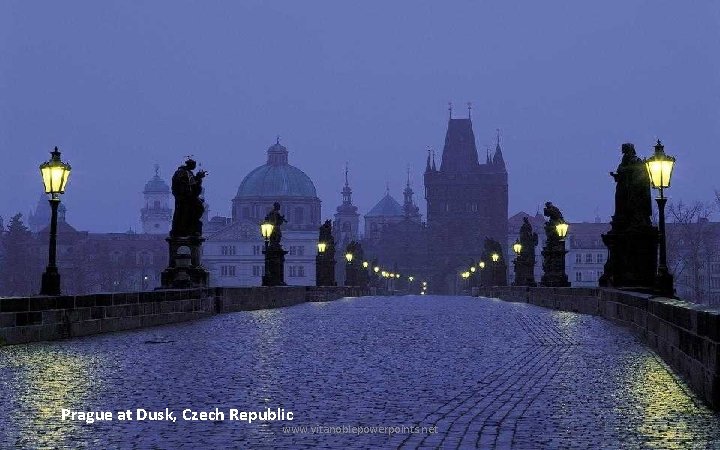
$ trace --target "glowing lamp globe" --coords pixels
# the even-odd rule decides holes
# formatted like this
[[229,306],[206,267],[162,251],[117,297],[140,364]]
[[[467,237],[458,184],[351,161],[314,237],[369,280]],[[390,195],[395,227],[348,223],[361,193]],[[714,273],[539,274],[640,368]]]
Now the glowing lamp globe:
[[516,241],[513,245],[513,251],[514,251],[516,255],[519,255],[521,253],[522,247],[522,246],[519,241]]
[[264,239],[269,240],[274,228],[274,225],[268,222],[265,222],[261,224],[261,233]]
[[326,251],[327,245],[327,244],[323,242],[319,242],[317,245],[318,247],[318,251],[319,253],[323,253]]
[[408,279],[411,283],[414,279],[414,278],[413,276],[409,276]]
[[567,235],[568,230],[569,226],[568,224],[563,222],[556,225],[556,231],[558,235],[561,240],[565,238]]
[[659,139],[655,147],[655,153],[650,157],[644,160],[651,183],[653,189],[663,189],[669,187],[674,166],[675,158],[664,153],[664,148]]
[[373,269],[374,272],[377,273],[381,270],[380,269],[378,266],[375,266]]
[[475,266],[473,266],[470,268],[470,272],[474,273],[476,270]]
[[493,262],[497,262],[499,259],[499,254],[495,253],[494,252],[491,256],[491,257],[493,261]]
[[362,266],[367,269],[369,265],[370,264],[366,261],[363,261]]
[[480,269],[484,269],[486,264],[485,263],[484,261],[480,261],[478,265]]
[[61,154],[58,149],[58,147],[55,147],[53,152],[51,152],[51,159],[48,161],[40,165],[40,169],[46,194],[56,195],[64,193],[71,170],[71,166],[60,159]]
[[353,258],[353,254],[349,252],[345,254],[345,257],[348,263],[352,262]]

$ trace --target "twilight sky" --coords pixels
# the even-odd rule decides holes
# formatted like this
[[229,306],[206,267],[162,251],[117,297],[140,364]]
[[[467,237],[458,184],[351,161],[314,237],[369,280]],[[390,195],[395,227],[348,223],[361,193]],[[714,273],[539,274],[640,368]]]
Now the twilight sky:
[[279,133],[290,152],[290,161],[313,178],[328,219],[340,201],[344,163],[349,161],[355,202],[364,215],[384,193],[386,180],[394,197],[401,202],[407,164],[411,165],[413,185],[423,214],[422,177],[427,146],[441,150],[447,123],[447,101],[454,101],[456,116],[466,116],[465,102],[473,101],[474,129],[481,154],[493,143],[496,127],[502,129],[502,143],[510,180],[510,213],[534,210],[551,199],[571,221],[592,220],[596,212],[606,220],[612,212],[613,184],[608,172],[617,167],[622,142],[633,142],[641,157],[649,154],[658,136],[678,162],[670,198],[710,201],[720,182],[717,177],[720,158],[720,1],[618,0],[600,2],[380,1],[129,1],[1,1],[0,8],[0,217],[30,210],[42,190],[38,167],[56,144],[74,168],[65,201],[69,222],[80,230],[111,231],[138,229],[143,187],[157,162],[167,180],[186,154],[193,154],[210,173],[205,185],[212,215],[230,215],[230,202],[245,174],[265,161],[265,151]]

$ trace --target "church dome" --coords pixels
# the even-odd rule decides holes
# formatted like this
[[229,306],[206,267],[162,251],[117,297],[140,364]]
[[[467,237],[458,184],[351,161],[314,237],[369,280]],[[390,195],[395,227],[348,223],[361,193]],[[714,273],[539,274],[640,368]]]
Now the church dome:
[[159,167],[156,163],[155,168],[155,175],[145,185],[143,193],[169,193],[170,189],[168,185],[159,175]]
[[313,198],[317,197],[316,189],[310,177],[301,170],[288,163],[288,150],[277,141],[267,150],[268,160],[266,164],[256,168],[245,177],[238,188],[236,198],[259,197],[277,198],[282,197],[296,197]]

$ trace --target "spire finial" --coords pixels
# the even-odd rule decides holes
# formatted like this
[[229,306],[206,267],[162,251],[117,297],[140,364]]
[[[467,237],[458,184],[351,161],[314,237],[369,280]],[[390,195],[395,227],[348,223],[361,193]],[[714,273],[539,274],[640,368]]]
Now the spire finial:
[[345,185],[348,186],[349,186],[348,175],[349,170],[348,166],[348,162],[346,162],[345,167]]
[[407,187],[410,187],[410,166],[408,163],[407,168]]
[[280,134],[277,134],[276,137],[276,144],[278,144],[279,146],[280,140],[280,136],[281,138]]
[[452,102],[448,102],[448,104],[449,118],[452,119],[452,115],[453,107]]
[[155,163],[157,164],[154,164],[155,176],[159,176],[159,172],[160,168],[159,164]]
[[468,119],[470,119],[472,118],[471,114],[472,108],[472,102],[467,102],[468,114]]
[[496,140],[497,138],[496,144],[498,148],[500,145],[500,130],[498,127],[496,130]]
[[389,185],[389,181],[386,181],[386,195],[389,195],[390,191]]

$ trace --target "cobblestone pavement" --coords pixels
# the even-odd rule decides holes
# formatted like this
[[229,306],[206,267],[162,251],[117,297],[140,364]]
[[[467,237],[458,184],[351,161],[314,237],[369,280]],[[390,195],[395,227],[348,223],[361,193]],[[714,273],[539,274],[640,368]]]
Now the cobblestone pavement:
[[[599,318],[543,309],[529,305],[466,297],[409,297],[345,299],[328,303],[306,304],[290,308],[229,314],[184,324],[63,341],[0,348],[0,448],[112,448],[476,448],[720,448],[720,416],[704,407],[658,357],[644,347],[628,330]],[[86,423],[60,420],[61,408],[83,411],[173,410],[178,417],[183,409],[215,410],[228,412],[230,408],[250,411],[283,408],[294,413],[294,421],[248,423],[240,421],[173,422],[121,421]],[[342,433],[350,427],[437,427],[437,433],[374,433],[362,428],[362,434]]]

